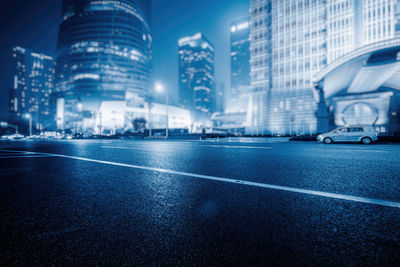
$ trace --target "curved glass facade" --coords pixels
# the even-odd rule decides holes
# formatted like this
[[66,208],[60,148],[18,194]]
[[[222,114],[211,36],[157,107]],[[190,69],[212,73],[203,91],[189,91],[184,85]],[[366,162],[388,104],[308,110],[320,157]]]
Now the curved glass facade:
[[64,0],[58,38],[57,51],[56,84],[56,90],[73,92],[83,98],[96,96],[94,101],[108,99],[129,98],[130,94],[135,99],[146,94],[151,87],[151,50],[152,40],[150,30],[150,0],[120,0],[116,1],[106,0]]

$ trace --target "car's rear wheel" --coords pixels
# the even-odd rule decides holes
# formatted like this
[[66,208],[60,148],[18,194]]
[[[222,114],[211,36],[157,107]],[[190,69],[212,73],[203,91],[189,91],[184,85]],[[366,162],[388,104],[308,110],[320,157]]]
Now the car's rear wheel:
[[367,145],[372,143],[372,139],[368,137],[363,137],[365,138],[362,138],[361,142],[363,143],[361,144],[366,144]]
[[324,138],[323,142],[326,144],[331,144],[333,142],[332,138],[328,137]]

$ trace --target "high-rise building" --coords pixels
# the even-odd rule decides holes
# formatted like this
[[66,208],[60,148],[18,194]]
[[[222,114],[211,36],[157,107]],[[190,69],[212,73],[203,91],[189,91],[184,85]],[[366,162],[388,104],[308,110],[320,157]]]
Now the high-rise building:
[[215,111],[216,93],[214,73],[214,47],[201,32],[192,36],[181,38],[179,41],[179,91],[180,103],[186,108],[200,112],[203,114],[210,115]]
[[251,0],[251,22],[250,26],[251,44],[251,78],[252,96],[250,102],[248,114],[248,130],[254,133],[275,134],[311,134],[317,132],[317,120],[315,114],[317,107],[318,96],[314,88],[313,79],[316,74],[333,62],[360,47],[396,37],[396,6],[397,0],[314,0]]
[[250,82],[250,17],[245,18],[233,21],[230,26],[231,50],[230,56],[231,64],[231,87],[227,108],[228,112],[235,111],[246,110],[248,103],[248,96],[251,91]]
[[250,75],[251,79],[251,88],[252,92],[249,103],[249,109],[247,113],[247,125],[253,134],[255,129],[261,129],[262,133],[267,123],[267,105],[268,105],[266,96],[271,84],[271,5],[271,1],[262,0],[264,1],[251,1],[250,34],[250,38],[251,42],[250,46],[251,56],[250,61],[251,71]]
[[396,16],[400,15],[400,9],[395,7],[400,5],[399,0],[348,0],[344,1],[340,0],[332,0],[327,1],[326,10],[327,16],[326,20],[327,28],[327,34],[328,64],[359,47],[380,41],[394,38],[396,35],[396,26],[397,20]]
[[396,6],[400,5],[398,0],[365,0],[361,1],[353,0],[347,0],[353,3],[353,5],[358,5],[361,12],[362,10],[362,17],[363,21],[361,29],[360,29],[363,34],[363,45],[370,44],[379,41],[390,39],[395,37],[396,33],[396,14],[399,14],[400,9],[396,11]]
[[[145,98],[152,86],[151,75],[151,50],[152,40],[150,26],[151,0],[143,0],[96,1],[91,0],[63,0],[61,23],[60,22],[57,50],[56,90],[60,91],[57,102],[57,118],[59,127],[67,128],[74,127],[83,127],[81,122],[88,120],[95,121],[96,117],[101,117],[98,111],[102,100],[121,100],[126,99],[133,106],[143,106]],[[86,125],[85,128],[93,128],[95,125]]]
[[53,89],[54,69],[54,62],[53,58],[43,54],[36,53],[28,49],[17,47],[13,47],[13,66],[15,69],[13,80],[13,86],[9,90],[9,120],[17,124],[25,124],[24,121],[27,121],[26,115],[32,116],[33,128],[38,130],[45,129],[52,120],[50,102]]
[[215,111],[221,113],[223,113],[225,110],[225,97],[226,93],[225,84],[223,83],[219,83],[216,88],[216,106]]

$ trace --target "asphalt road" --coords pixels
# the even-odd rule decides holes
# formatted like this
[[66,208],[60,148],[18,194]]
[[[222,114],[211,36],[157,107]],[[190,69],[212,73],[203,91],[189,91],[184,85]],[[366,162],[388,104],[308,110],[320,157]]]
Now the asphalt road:
[[80,140],[49,142],[0,142],[0,265],[77,265],[176,266],[293,265],[317,265],[392,266],[400,262],[400,146],[388,144],[371,145],[345,144],[322,145],[317,143],[281,142],[277,139],[253,139],[259,142],[145,141]]

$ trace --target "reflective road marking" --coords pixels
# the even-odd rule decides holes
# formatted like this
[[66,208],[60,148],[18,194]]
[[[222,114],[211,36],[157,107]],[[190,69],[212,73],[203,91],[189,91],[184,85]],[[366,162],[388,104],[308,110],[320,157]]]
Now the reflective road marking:
[[[48,154],[39,152],[38,154],[47,155],[78,160],[97,163],[116,166],[138,169],[151,171],[156,172],[176,175],[216,181],[250,186],[290,192],[323,197],[342,200],[351,201],[361,203],[371,204],[389,207],[400,208],[400,202],[389,201],[364,197],[333,193],[291,187],[262,183],[248,181],[228,178],[197,174],[166,169],[128,164],[106,161],[87,158],[57,154]],[[35,152],[29,152],[32,153],[37,153]]]

